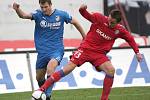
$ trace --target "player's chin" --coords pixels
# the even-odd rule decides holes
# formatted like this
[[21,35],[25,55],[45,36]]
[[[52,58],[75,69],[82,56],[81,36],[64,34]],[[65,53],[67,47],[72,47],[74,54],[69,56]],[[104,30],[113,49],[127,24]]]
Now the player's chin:
[[47,12],[42,12],[46,15],[49,15],[49,13]]

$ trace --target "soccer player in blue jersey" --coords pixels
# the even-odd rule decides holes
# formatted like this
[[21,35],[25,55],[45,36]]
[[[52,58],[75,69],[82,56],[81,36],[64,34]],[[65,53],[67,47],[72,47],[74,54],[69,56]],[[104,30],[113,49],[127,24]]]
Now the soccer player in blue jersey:
[[[64,23],[68,23],[73,24],[76,28],[81,34],[83,38],[85,37],[85,33],[83,29],[79,23],[75,18],[71,16],[66,12],[61,10],[55,9],[53,9],[51,0],[39,0],[39,4],[41,9],[36,10],[34,13],[26,13],[21,9],[19,4],[15,3],[13,3],[13,8],[16,12],[19,17],[25,19],[30,19],[35,21],[35,25],[34,38],[35,46],[38,53],[37,57],[36,66],[36,79],[38,83],[39,86],[41,86],[44,84],[45,80],[45,75],[47,72],[47,77],[51,77],[50,76],[55,70],[55,69],[59,64],[64,54],[63,36],[64,30]],[[52,87],[51,87],[46,91],[47,99],[45,100],[50,100],[51,93],[52,91]]]

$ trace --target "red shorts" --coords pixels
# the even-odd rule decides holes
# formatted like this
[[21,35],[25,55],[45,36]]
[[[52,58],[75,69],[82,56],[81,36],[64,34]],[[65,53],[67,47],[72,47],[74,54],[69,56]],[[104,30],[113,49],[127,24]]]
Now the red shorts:
[[93,66],[97,67],[104,63],[104,62],[109,61],[111,61],[109,59],[105,54],[97,52],[83,48],[79,48],[78,50],[74,52],[70,60],[72,62],[78,66],[80,66],[86,62],[90,62]]

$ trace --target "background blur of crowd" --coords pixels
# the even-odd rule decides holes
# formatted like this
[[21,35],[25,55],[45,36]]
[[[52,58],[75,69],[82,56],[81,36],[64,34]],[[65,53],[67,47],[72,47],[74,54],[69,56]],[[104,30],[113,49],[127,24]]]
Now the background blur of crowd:
[[[124,14],[124,19],[123,23],[128,29],[129,30],[132,32],[141,36],[150,36],[150,28],[149,30],[150,26],[150,0],[104,0],[104,4],[106,9],[104,11],[105,14],[107,15],[110,9],[117,8],[121,10]],[[125,22],[126,21],[128,22]]]

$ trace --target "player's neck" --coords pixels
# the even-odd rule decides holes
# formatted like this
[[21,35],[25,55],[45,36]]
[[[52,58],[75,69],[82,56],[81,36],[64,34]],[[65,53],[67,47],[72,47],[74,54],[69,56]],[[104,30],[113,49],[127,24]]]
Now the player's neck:
[[55,10],[56,9],[51,9],[47,15],[47,16],[51,16]]

